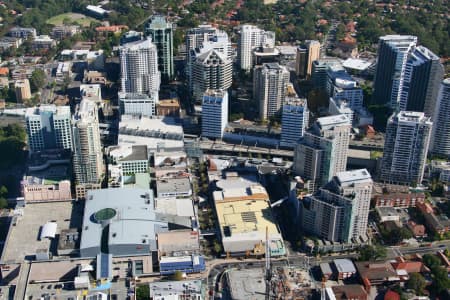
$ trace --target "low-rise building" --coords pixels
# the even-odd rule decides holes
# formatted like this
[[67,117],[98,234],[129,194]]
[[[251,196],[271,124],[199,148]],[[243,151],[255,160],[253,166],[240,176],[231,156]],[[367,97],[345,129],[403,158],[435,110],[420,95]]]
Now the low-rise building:
[[105,56],[103,50],[91,51],[87,49],[75,50],[77,49],[63,49],[60,54],[60,59],[63,61],[69,61],[84,62],[88,70],[93,70],[102,71],[104,68],[105,60]]
[[165,232],[169,231],[169,224],[173,224],[180,228],[190,228],[191,224],[191,218],[183,216],[173,215],[158,211],[155,207],[155,201],[152,191],[147,189],[131,188],[114,188],[112,189],[105,189],[88,191],[85,207],[82,230],[80,249],[80,255],[83,257],[94,257],[101,253],[107,247],[109,253],[115,256],[138,255],[150,255],[157,250],[157,246],[156,235],[161,232]]
[[25,100],[31,99],[31,91],[29,81],[28,79],[23,79],[25,80],[19,80],[15,81],[14,85],[16,97],[17,102],[22,102]]
[[168,257],[164,256],[160,258],[160,263],[159,263],[161,275],[169,275],[173,274],[178,271],[180,271],[187,274],[192,273],[197,273],[201,272],[205,270],[205,262],[203,257],[199,255],[191,255],[187,256],[176,256]]
[[407,223],[407,227],[410,229],[413,234],[414,237],[422,237],[426,236],[426,231],[425,226],[421,224],[417,224],[417,223],[411,220],[410,219]]
[[376,207],[381,206],[388,206],[392,207],[401,208],[415,207],[417,202],[425,200],[425,194],[421,191],[411,189],[407,186],[401,185],[386,184],[378,183],[374,183],[373,188],[373,199]]
[[204,290],[202,280],[185,280],[183,281],[164,281],[160,282],[154,281],[149,284],[150,298],[154,300],[173,299],[173,300],[180,299],[196,299],[200,300],[205,299]]
[[350,259],[336,259],[333,261],[335,267],[337,271],[337,277],[340,281],[341,280],[347,279],[353,277],[356,273],[356,269],[353,263]]
[[31,44],[33,50],[47,50],[52,48],[56,46],[56,41],[49,36],[47,35],[41,35],[35,37]]
[[213,196],[219,223],[221,239],[223,246],[225,252],[230,255],[246,255],[259,256],[264,255],[265,249],[266,231],[268,233],[270,254],[272,257],[284,255],[286,253],[283,240],[278,227],[272,215],[269,203],[269,197],[264,187],[255,183],[249,185],[248,182],[230,178],[232,179],[220,180],[215,184],[223,190],[213,192]]
[[56,71],[56,78],[59,79],[63,80],[64,79],[71,76],[72,72],[71,73],[72,64],[69,62],[59,62]]
[[114,149],[110,155],[112,156],[116,163],[121,164],[122,168],[123,174],[127,174],[144,173],[148,172],[149,165],[149,161],[147,147],[144,145],[134,145],[136,146],[127,147],[122,153],[117,153],[117,154],[121,156],[114,156],[115,154]]
[[400,279],[396,271],[392,266],[390,262],[369,262],[355,262],[355,265],[366,291],[370,291],[371,286],[380,285],[387,283],[398,282]]
[[174,231],[158,233],[157,236],[157,241],[159,256],[174,256],[180,253],[195,254],[199,253],[200,248],[199,241],[199,234],[197,231],[185,230],[174,230]]
[[64,180],[55,182],[51,180],[46,180],[38,177],[30,176],[26,176],[21,183],[22,196],[23,196],[26,203],[40,202],[63,201],[72,201],[71,189],[71,185],[69,180]]
[[326,288],[326,292],[328,297],[328,299],[343,300],[367,300],[368,298],[368,294],[364,289],[362,285],[356,284],[349,284],[347,285],[333,286],[330,288]]
[[30,38],[34,38],[37,36],[37,32],[35,28],[30,28],[32,27],[27,28],[23,27],[13,27],[9,30],[8,35],[12,37],[27,39]]
[[142,116],[151,117],[156,114],[156,107],[157,99],[152,95],[133,93],[127,93],[119,92],[118,95],[119,98],[120,114],[125,115]]
[[158,116],[162,116],[179,117],[180,115],[180,106],[179,99],[177,98],[173,98],[171,99],[167,99],[159,100],[158,104],[157,105],[157,114]]
[[387,206],[388,207],[381,206],[380,207],[376,207],[376,210],[380,219],[380,221],[381,223],[389,221],[393,221],[398,222],[400,221],[400,216],[395,208]]
[[158,198],[171,197],[188,197],[192,195],[191,184],[189,178],[185,177],[183,178],[162,178],[157,180],[156,184],[157,196]]
[[87,99],[95,102],[96,103],[100,103],[102,102],[102,98],[101,87],[99,84],[81,84],[80,87],[80,95],[81,99]]
[[12,37],[4,37],[0,38],[0,49],[5,50],[12,48],[15,49],[19,48],[22,43],[23,43],[23,39],[22,38]]
[[71,37],[76,34],[81,32],[80,26],[76,25],[59,25],[61,26],[56,26],[52,29],[51,34],[52,38],[60,40],[69,37]]
[[431,204],[423,201],[419,201],[416,205],[421,212],[425,219],[426,224],[431,230],[440,235],[450,231],[450,219],[446,216],[441,214],[439,215],[436,214]]

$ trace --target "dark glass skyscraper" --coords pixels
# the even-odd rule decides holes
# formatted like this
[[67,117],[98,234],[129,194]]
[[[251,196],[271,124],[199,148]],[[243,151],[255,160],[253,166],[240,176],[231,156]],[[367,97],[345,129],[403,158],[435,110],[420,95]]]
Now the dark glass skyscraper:
[[173,52],[173,32],[172,23],[168,22],[164,16],[156,15],[151,18],[150,23],[147,23],[145,31],[146,31],[146,35],[151,36],[152,42],[156,45],[157,49],[158,61],[158,68],[161,74],[161,78],[163,82],[167,82],[173,79],[174,75]]
[[426,116],[433,117],[440,85],[444,74],[444,67],[440,62],[439,57],[427,48],[422,46],[417,46],[408,58],[405,69],[405,73],[399,106],[401,110],[425,112]]
[[373,102],[377,104],[386,105],[393,109],[397,109],[400,98],[400,94],[402,89],[402,84],[405,73],[405,66],[409,53],[415,48],[417,41],[417,37],[413,36],[390,35],[380,37],[379,41],[377,65],[374,84]]

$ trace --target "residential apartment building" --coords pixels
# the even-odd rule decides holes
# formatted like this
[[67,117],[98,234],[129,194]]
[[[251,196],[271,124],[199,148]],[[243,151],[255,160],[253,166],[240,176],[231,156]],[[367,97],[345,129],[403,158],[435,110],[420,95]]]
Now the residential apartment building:
[[73,117],[73,165],[75,173],[75,177],[77,184],[92,184],[99,183],[104,173],[104,168],[102,147],[100,137],[98,114],[97,105],[92,100],[83,99],[77,108],[77,110]]
[[24,79],[22,80],[18,80],[14,82],[15,93],[16,97],[16,101],[19,102],[19,103],[24,101],[25,100],[31,99],[31,91],[30,84],[28,79]]
[[256,66],[254,69],[253,82],[253,88],[254,98],[259,104],[259,115],[261,120],[267,120],[278,112],[282,107],[285,101],[287,84],[289,83],[289,72],[286,67],[282,66],[277,63],[267,63],[260,66]]
[[295,67],[296,71],[296,75],[302,78],[306,78],[311,76],[312,72],[312,63],[320,58],[320,48],[321,46],[319,41],[313,40],[307,40],[305,43],[297,48],[296,64]]
[[[198,56],[212,49],[214,49],[222,53],[232,62],[232,55],[233,51],[227,33],[216,28],[208,24],[206,24],[187,30],[185,37],[186,59],[186,74],[188,81],[188,87],[192,93],[193,87],[193,64]],[[201,97],[197,99],[199,102],[202,95],[197,95]]]
[[202,107],[202,136],[221,139],[223,135],[228,122],[228,95],[227,91],[223,90],[208,90],[203,94]]
[[265,31],[261,29],[256,26],[247,24],[240,27],[240,33],[238,43],[238,60],[241,70],[248,72],[252,69],[254,65],[253,52],[256,48],[262,47],[267,48],[275,48],[275,33],[270,31]]
[[401,93],[399,106],[399,110],[424,112],[426,116],[433,117],[440,86],[444,75],[444,67],[440,62],[440,58],[427,48],[422,46],[418,46],[411,53],[406,63],[404,80]]
[[307,106],[307,102],[306,98],[300,98],[293,96],[295,97],[287,97],[284,104],[282,108],[281,135],[280,145],[287,147],[294,148],[300,138],[303,137],[305,131],[309,124],[309,111]]
[[25,39],[31,38],[33,39],[37,36],[37,32],[35,28],[15,27],[14,27],[9,30],[8,35],[12,37],[20,38]]
[[410,53],[413,51],[417,43],[417,36],[397,35],[388,35],[380,37],[378,47],[378,55],[377,64],[374,82],[373,102],[379,104],[385,104],[394,109],[398,108],[405,75],[405,71],[406,63]]
[[390,182],[411,184],[412,183],[420,184],[422,181],[431,134],[432,124],[429,117],[426,117],[423,112],[417,112],[401,111],[392,115],[389,119],[387,124],[383,157],[381,162],[380,179],[384,181]]
[[327,87],[328,95],[336,101],[345,100],[350,108],[354,111],[363,108],[363,92],[357,81],[355,80],[340,66],[336,68],[332,66],[329,66],[327,72],[328,79],[327,83]]
[[52,28],[51,35],[54,39],[60,40],[65,38],[67,37],[71,37],[76,34],[81,32],[80,26],[76,25],[62,25],[60,26],[56,26]]
[[316,60],[312,62],[311,80],[315,89],[322,90],[326,91],[328,83],[328,75],[327,73],[329,68],[332,67],[335,71],[339,68],[344,69],[342,65],[338,59],[334,58],[321,58],[323,59]]
[[160,73],[158,70],[158,62],[157,49],[150,39],[134,42],[123,45],[120,49],[121,77],[121,92],[147,94],[158,99],[158,94],[160,86]]
[[158,54],[158,67],[161,74],[161,77],[164,82],[168,82],[169,80],[173,79],[174,74],[173,53],[173,30],[172,23],[168,22],[164,16],[158,15],[154,15],[146,26],[145,31],[146,31],[146,35],[151,36],[153,42],[156,46]]
[[28,146],[31,152],[40,151],[50,149],[72,149],[71,114],[69,106],[42,105],[39,107],[28,108],[25,115],[26,123],[26,127],[28,138]]
[[152,97],[153,95],[150,96],[146,94],[131,93],[127,93],[119,92],[118,94],[120,111],[121,115],[127,115],[142,116],[151,117],[156,115],[156,104],[157,100]]
[[443,156],[450,157],[450,77],[442,81],[439,92],[434,115],[432,120],[434,124],[433,128],[432,141],[430,146],[433,154],[441,155]]
[[295,174],[301,176],[306,181],[308,181],[308,189],[313,192],[333,178],[338,172],[342,172],[346,170],[347,159],[351,125],[350,120],[344,115],[337,115],[326,117],[318,118],[311,128],[308,129],[295,147],[293,169]]
[[372,187],[373,182],[369,173],[366,169],[362,169],[352,171],[340,172],[324,187],[319,189],[317,192],[303,200],[302,213],[302,225],[305,230],[329,241],[350,243],[356,242],[361,238],[366,240],[367,232],[367,226]]
[[226,90],[232,85],[232,62],[226,54],[216,49],[210,48],[209,50],[197,52],[195,59],[192,65],[192,86],[193,96],[196,101],[201,101],[203,94],[209,89]]

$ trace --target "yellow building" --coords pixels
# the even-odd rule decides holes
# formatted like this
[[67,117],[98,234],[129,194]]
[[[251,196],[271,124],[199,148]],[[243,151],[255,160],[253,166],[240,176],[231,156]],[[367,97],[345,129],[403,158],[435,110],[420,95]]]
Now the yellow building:
[[[256,183],[246,186],[241,185],[242,181],[238,179],[228,179],[224,189],[213,193],[221,234],[223,247],[225,252],[231,255],[251,254],[252,255],[261,255],[265,254],[266,229],[270,243],[271,256],[285,255],[285,248],[281,234],[272,214],[269,202],[269,197],[264,187]],[[229,184],[230,181],[234,181],[237,185]],[[221,184],[219,180],[218,184],[219,188]]]

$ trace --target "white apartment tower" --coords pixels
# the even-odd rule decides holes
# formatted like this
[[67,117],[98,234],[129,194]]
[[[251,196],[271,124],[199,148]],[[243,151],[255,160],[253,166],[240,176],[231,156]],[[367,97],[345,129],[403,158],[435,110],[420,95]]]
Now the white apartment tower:
[[310,191],[314,191],[328,182],[334,176],[338,173],[346,170],[351,124],[350,120],[344,115],[335,115],[326,117],[318,118],[314,124],[305,133],[296,146],[294,152],[294,160],[293,169],[295,174],[299,175],[309,182],[308,186]]
[[227,91],[223,90],[209,90],[204,93],[202,101],[202,136],[221,139],[223,135],[226,126],[228,122],[228,95]]
[[199,53],[196,57],[192,65],[192,74],[193,96],[196,101],[201,101],[204,93],[209,89],[215,89],[226,90],[232,85],[232,62],[227,55],[216,49],[209,49],[209,50]]
[[287,147],[294,148],[298,141],[304,134],[305,131],[308,126],[309,118],[309,111],[307,107],[307,100],[296,97],[287,97],[282,109],[281,136],[280,145]]
[[443,80],[440,88],[436,107],[433,120],[433,128],[432,143],[431,145],[433,154],[449,157],[450,159],[450,78],[446,78],[448,79]]
[[28,108],[25,115],[26,121],[26,127],[28,138],[28,143],[30,151],[33,152],[50,149],[72,149],[71,117],[70,106],[42,105],[39,107]]
[[386,129],[386,134],[382,162],[381,161],[380,179],[384,181],[409,184],[413,183],[420,184],[422,181],[431,134],[432,124],[429,117],[426,117],[423,112],[400,111],[394,114],[389,118]]
[[78,184],[99,183],[104,172],[103,156],[100,138],[99,124],[97,106],[93,101],[85,99],[81,101],[73,118],[73,136],[74,140],[73,159],[73,164],[75,173],[75,177]]
[[127,93],[132,93],[147,94],[157,98],[160,86],[160,73],[158,70],[158,65],[157,50],[156,46],[152,43],[150,37],[148,39],[125,44],[120,49],[121,79],[121,91]]
[[256,66],[254,70],[253,87],[254,99],[259,102],[259,112],[261,120],[267,120],[278,112],[281,108],[285,101],[286,93],[286,89],[289,82],[289,72],[286,67],[282,66],[277,63],[266,63],[260,66]]
[[367,233],[367,227],[370,204],[371,194],[373,183],[369,172],[365,169],[351,171],[340,172],[325,186],[312,195],[303,200],[302,211],[302,226],[304,230],[325,239],[329,241],[350,243],[356,241],[360,237],[365,237]]
[[240,27],[240,34],[238,42],[238,58],[239,64],[241,69],[249,72],[252,68],[254,64],[253,59],[253,53],[254,49],[261,47],[268,48],[275,48],[275,33],[270,31],[265,31],[261,29],[256,26],[247,24]]
[[[188,30],[185,36],[187,57],[186,58],[186,74],[188,81],[188,85],[191,92],[193,91],[193,66],[198,56],[202,55],[210,50],[214,49],[223,54],[232,62],[232,55],[233,51],[227,33],[209,25],[201,25],[199,26]],[[198,95],[197,101],[201,101],[201,95]]]

